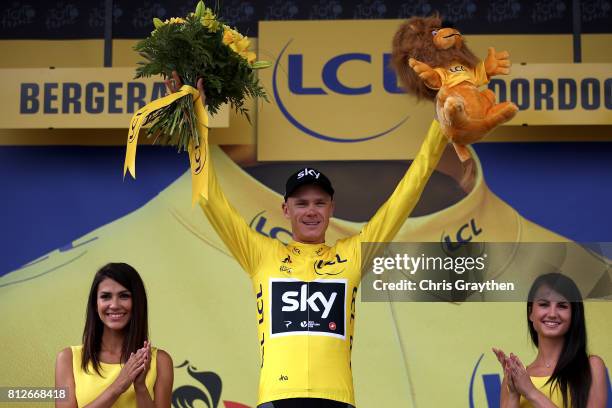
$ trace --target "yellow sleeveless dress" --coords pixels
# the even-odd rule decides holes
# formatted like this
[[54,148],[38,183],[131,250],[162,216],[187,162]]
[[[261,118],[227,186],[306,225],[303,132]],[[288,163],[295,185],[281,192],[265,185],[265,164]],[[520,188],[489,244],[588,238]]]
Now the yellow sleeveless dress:
[[[85,373],[81,368],[82,356],[82,345],[78,346],[71,346],[73,363],[73,374],[76,388],[75,392],[78,407],[82,407],[92,402],[107,388],[113,383],[118,376],[122,368],[122,364],[101,363],[101,373],[103,377],[96,373],[91,363],[89,365],[89,373]],[[131,408],[136,406],[136,396],[134,387],[132,384],[129,389],[120,396],[112,406],[114,408]],[[154,398],[154,386],[156,379],[156,366],[157,348],[152,348],[151,353],[152,355],[150,368],[145,380],[145,383],[151,397]]]
[[[553,384],[545,384],[551,376],[547,376],[543,377],[530,377],[534,386],[544,394],[548,398],[559,408],[563,408],[563,398],[561,393],[559,387],[554,387],[554,392],[551,392]],[[521,395],[520,402],[520,408],[533,408],[532,404]],[[570,400],[567,408],[572,408],[571,400]],[[568,400],[570,398],[568,389]]]

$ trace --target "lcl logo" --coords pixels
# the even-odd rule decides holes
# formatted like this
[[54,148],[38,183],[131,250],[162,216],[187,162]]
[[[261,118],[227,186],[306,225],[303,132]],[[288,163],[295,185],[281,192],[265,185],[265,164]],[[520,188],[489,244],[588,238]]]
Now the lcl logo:
[[260,213],[256,214],[250,222],[249,226],[256,231],[264,236],[276,239],[286,244],[290,242],[292,238],[292,235],[290,231],[284,228],[278,226],[272,227],[267,226],[268,220],[264,215],[266,211],[261,211]]
[[476,218],[472,218],[470,221],[462,225],[455,233],[451,234],[445,234],[443,231],[442,237],[442,241],[444,246],[445,252],[453,252],[461,248],[464,244],[468,243],[473,240],[473,238],[481,234],[483,230],[477,226]]
[[[372,92],[372,85],[365,82],[362,86],[354,87],[344,85],[338,75],[341,67],[346,63],[351,62],[356,62],[365,63],[371,66],[372,60],[372,55],[365,53],[345,53],[333,57],[326,62],[321,69],[321,77],[324,85],[331,92],[343,95],[360,95],[367,94]],[[305,87],[303,83],[304,59],[304,54],[288,54],[288,85],[291,93],[301,95],[325,95],[329,93],[322,87]],[[382,79],[383,89],[387,92],[392,94],[399,93],[403,92],[397,85],[397,78],[393,71],[386,68],[390,62],[390,54],[385,53],[382,57],[383,61]]]
[[[358,96],[372,93],[372,82],[382,82],[382,89],[389,94],[399,94],[403,92],[398,86],[397,77],[390,67],[390,54],[386,53],[380,56],[363,53],[352,52],[337,55],[332,57],[320,67],[314,68],[321,71],[322,84],[306,86],[304,82],[304,67],[307,63],[303,54],[299,53],[291,53],[287,55],[288,79],[287,86],[290,95],[303,97],[340,95],[349,96]],[[402,125],[409,117],[400,118],[392,124],[387,124],[384,128],[372,133],[356,136],[331,135],[322,131],[315,130],[292,114],[280,94],[279,89],[279,83],[284,89],[284,84],[278,73],[280,63],[293,39],[289,40],[280,52],[274,66],[273,74],[273,93],[279,109],[285,118],[295,127],[302,132],[318,139],[333,142],[348,143],[361,142],[377,138],[390,133]],[[358,86],[350,86],[340,77],[341,69],[345,64],[359,64],[371,66],[374,58],[382,58],[382,73],[370,72],[370,78],[364,78],[363,83]]]

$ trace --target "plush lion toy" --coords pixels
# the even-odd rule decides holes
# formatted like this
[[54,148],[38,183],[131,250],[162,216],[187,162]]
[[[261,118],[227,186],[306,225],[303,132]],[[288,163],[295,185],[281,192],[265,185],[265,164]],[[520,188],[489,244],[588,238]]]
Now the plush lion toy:
[[495,96],[491,90],[480,91],[478,87],[487,83],[491,76],[509,73],[510,64],[509,53],[505,51],[498,53],[491,47],[485,60],[481,61],[468,49],[460,32],[453,28],[444,27],[438,14],[428,17],[412,17],[400,26],[393,39],[392,64],[407,92],[414,94],[420,99],[436,100],[436,109],[439,121],[444,132],[453,142],[459,158],[463,161],[470,159],[470,154],[464,145],[475,142],[483,137],[495,127],[512,119],[518,110],[517,106],[511,102],[495,103]]

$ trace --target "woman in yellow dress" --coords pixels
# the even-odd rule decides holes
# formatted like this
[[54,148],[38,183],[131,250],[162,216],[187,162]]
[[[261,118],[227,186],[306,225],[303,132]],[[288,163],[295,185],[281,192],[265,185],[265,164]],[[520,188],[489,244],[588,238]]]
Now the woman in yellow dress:
[[493,349],[504,371],[501,393],[501,408],[553,408],[606,408],[607,390],[606,368],[601,358],[594,355],[589,356],[586,350],[587,340],[583,301],[580,292],[573,280],[559,273],[550,273],[537,277],[528,293],[527,312],[527,320],[531,339],[538,350],[536,358],[527,368],[513,352],[508,356],[501,350]]
[[164,408],[170,407],[173,378],[173,363],[168,353],[152,347],[148,339],[147,299],[143,282],[134,268],[124,263],[108,263],[96,273],[89,293],[82,345],[64,348],[57,356],[55,374],[55,386],[67,389],[67,399],[56,401],[56,408],[86,407],[91,408],[113,407]]

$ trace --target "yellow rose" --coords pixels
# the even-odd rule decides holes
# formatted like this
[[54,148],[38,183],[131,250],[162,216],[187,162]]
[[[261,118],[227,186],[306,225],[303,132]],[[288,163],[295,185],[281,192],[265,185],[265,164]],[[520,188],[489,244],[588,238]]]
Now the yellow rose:
[[249,64],[252,64],[256,59],[256,54],[253,52],[247,52],[246,54],[246,58]]
[[248,50],[250,46],[250,41],[248,37],[244,36],[237,31],[233,29],[226,25],[223,25],[224,31],[223,39],[223,43],[227,45],[236,53],[241,57],[247,60],[251,65],[256,59],[256,54]]
[[208,28],[209,32],[216,32],[219,28],[220,25],[216,18],[215,14],[210,10],[212,9],[207,8],[205,12],[203,17],[201,17],[200,21],[202,25]]
[[223,37],[223,43],[227,45],[233,43],[234,39],[234,37],[231,29],[225,29]]
[[240,41],[243,37],[237,30],[233,29],[231,29],[232,34],[234,38],[234,42]]
[[236,43],[237,52],[241,53],[242,52],[247,50],[250,45],[250,40],[247,38],[249,37],[244,37],[239,40]]
[[209,32],[215,32],[217,31],[219,27],[219,22],[214,19],[207,19],[203,17],[202,16],[201,23],[204,27],[208,28]]

